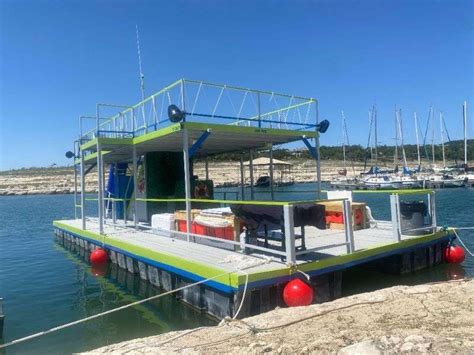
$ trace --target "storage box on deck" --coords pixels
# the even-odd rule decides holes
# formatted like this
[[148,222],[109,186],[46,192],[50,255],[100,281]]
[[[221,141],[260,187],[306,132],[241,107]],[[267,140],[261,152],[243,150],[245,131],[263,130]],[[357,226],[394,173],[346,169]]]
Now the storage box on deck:
[[[327,227],[331,229],[344,229],[343,202],[344,201],[323,201],[317,203],[325,206],[326,222]],[[358,230],[368,228],[368,221],[366,211],[366,203],[352,202],[351,204],[353,219],[353,229]]]
[[240,236],[240,222],[238,218],[233,215],[225,216],[213,216],[206,224],[206,221],[202,219],[204,217],[199,215],[193,223],[194,229],[196,234],[204,235],[214,237],[221,239],[231,240],[235,241],[239,240]]
[[[183,232],[187,232],[186,219],[186,210],[177,210],[179,211],[175,211],[174,216],[175,221],[177,230]],[[200,213],[201,210],[197,209],[192,209],[191,212],[191,222],[194,220],[196,215]],[[192,223],[191,228],[191,233],[195,233],[195,229]]]
[[152,215],[151,220],[151,228],[160,232],[160,234],[171,237],[174,234],[170,231],[174,231],[176,230],[175,225],[175,218],[174,214],[166,213],[164,213],[160,214],[156,214]]

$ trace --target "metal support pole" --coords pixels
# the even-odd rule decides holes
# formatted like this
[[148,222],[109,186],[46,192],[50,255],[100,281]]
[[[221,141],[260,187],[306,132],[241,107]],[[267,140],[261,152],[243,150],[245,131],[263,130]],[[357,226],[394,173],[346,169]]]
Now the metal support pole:
[[240,178],[241,196],[242,196],[241,199],[244,200],[245,200],[245,177],[243,161],[243,155],[241,152],[240,157]]
[[433,228],[436,228],[437,226],[436,206],[435,193],[434,191],[433,191],[428,194],[428,207],[429,213],[431,217],[431,223]]
[[104,233],[104,195],[103,172],[103,160],[101,146],[98,139],[97,142],[97,160],[98,182],[98,209],[99,229],[99,233],[102,234]]
[[183,131],[183,153],[184,167],[185,189],[186,211],[186,217],[187,237],[187,241],[190,242],[190,236],[189,234],[191,230],[191,183],[190,178],[189,143],[189,137],[188,130],[185,128]]
[[391,194],[390,196],[391,216],[392,226],[392,230],[393,236],[396,241],[401,241],[401,232],[400,221],[399,200],[399,195],[397,194]]
[[81,198],[80,196],[81,202],[81,214],[82,230],[86,230],[85,208],[85,180],[84,153],[81,148],[80,151],[80,170],[81,190]]
[[205,179],[208,180],[209,180],[209,175],[208,162],[208,158],[206,155],[205,160]]
[[251,200],[254,200],[254,186],[253,167],[253,150],[250,150],[249,153],[250,157],[249,164],[250,184],[250,188]]
[[77,168],[76,157],[78,153],[76,142],[74,142],[74,155],[73,159],[74,175],[74,218],[77,219],[77,210],[78,206],[77,201]]
[[[317,199],[321,199],[321,192],[322,188],[321,187],[321,169],[320,148],[320,144],[319,133],[317,130],[317,135],[315,139],[316,143],[317,158],[316,163],[317,186]],[[319,122],[319,105],[318,101],[315,102],[316,116],[316,124],[320,123]]]
[[126,201],[125,196],[122,202],[123,208],[123,220],[125,226],[127,223],[127,214],[126,210],[127,208]]
[[287,265],[296,265],[295,237],[294,232],[294,225],[293,206],[289,205],[283,205],[284,218],[285,236],[286,260]]
[[355,251],[355,247],[353,229],[353,220],[352,209],[350,200],[344,200],[343,203],[343,210],[344,224],[345,234],[347,246],[347,253],[352,253]]
[[269,168],[270,176],[270,189],[271,199],[273,202],[274,198],[274,179],[273,160],[273,144],[270,144],[270,170]]
[[137,174],[137,160],[136,145],[132,145],[132,161],[133,185],[133,196],[134,194],[133,203],[133,216],[134,226],[136,230],[138,227],[138,221],[137,200],[138,187]]
[[111,201],[110,199],[112,206],[111,204],[112,210],[112,216],[113,224],[116,224],[116,202],[113,198]]

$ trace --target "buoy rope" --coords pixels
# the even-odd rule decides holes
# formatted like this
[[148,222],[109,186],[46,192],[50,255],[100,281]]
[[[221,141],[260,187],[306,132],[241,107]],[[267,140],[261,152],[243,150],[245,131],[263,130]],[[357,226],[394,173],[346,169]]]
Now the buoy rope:
[[17,344],[42,336],[67,328],[79,324],[128,308],[153,300],[172,294],[185,289],[191,287],[210,281],[220,277],[228,275],[234,272],[243,272],[247,275],[244,290],[244,294],[237,313],[237,316],[243,305],[248,282],[248,274],[243,270],[249,269],[268,263],[268,260],[264,260],[263,262],[245,267],[231,270],[191,284],[187,285],[141,300],[103,312],[65,324],[21,338],[0,345],[0,349],[8,347]]
[[459,228],[452,228],[453,232],[460,243],[466,251],[470,256],[474,257],[474,253],[470,250],[469,249],[465,244],[462,239],[461,239],[456,231],[456,229],[461,229]]

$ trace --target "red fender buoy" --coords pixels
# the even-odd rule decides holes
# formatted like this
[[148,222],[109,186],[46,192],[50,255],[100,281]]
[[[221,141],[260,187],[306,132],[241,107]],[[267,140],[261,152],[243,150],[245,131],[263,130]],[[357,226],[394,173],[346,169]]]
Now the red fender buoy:
[[283,291],[283,298],[286,305],[290,307],[305,306],[311,304],[313,300],[314,293],[312,287],[306,283],[299,279],[294,279],[286,284]]
[[465,257],[465,253],[463,248],[459,246],[450,245],[445,250],[444,256],[445,254],[445,259],[448,263],[457,264],[461,263],[464,261]]
[[108,258],[107,254],[105,251],[105,250],[98,248],[99,249],[95,249],[90,255],[90,261],[93,265],[97,265],[102,264],[107,262]]

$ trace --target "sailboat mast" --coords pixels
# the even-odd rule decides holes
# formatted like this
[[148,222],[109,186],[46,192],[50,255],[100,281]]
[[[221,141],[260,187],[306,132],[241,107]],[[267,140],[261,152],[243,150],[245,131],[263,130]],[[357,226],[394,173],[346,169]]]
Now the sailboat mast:
[[394,166],[396,167],[398,164],[398,130],[397,109],[395,106],[395,142],[394,161]]
[[377,115],[376,106],[374,105],[372,110],[374,119],[374,139],[375,147],[374,145],[375,151],[375,163],[377,166],[378,162],[378,151],[377,147],[378,143],[377,132]]
[[464,164],[467,165],[467,101],[464,101],[463,109],[463,113],[464,131]]
[[342,135],[342,143],[343,157],[343,161],[344,167],[346,170],[346,145],[345,126],[345,120],[344,111],[341,111],[341,117]]
[[398,111],[398,119],[397,117],[401,144],[402,154],[404,164],[405,168],[408,164],[407,165],[406,153],[404,147],[403,129],[402,122],[402,112],[400,108]]
[[[434,119],[431,120],[432,128],[431,126],[432,136],[432,161],[433,167],[435,164],[435,154],[434,137],[435,139]],[[431,106],[430,111],[430,117],[433,117],[433,110]]]
[[418,165],[420,168],[421,164],[420,147],[419,139],[418,126],[417,114],[415,111],[414,113],[415,131],[416,135],[417,153]]
[[444,120],[443,114],[440,110],[439,116],[440,120],[441,138],[442,151],[443,167],[444,169],[446,166],[445,154],[444,135],[444,124],[443,126]]

